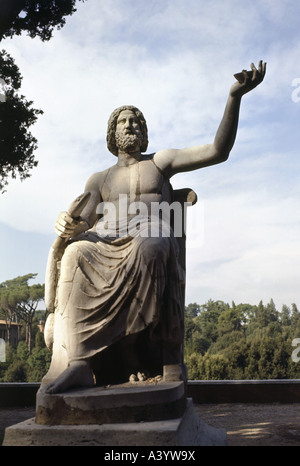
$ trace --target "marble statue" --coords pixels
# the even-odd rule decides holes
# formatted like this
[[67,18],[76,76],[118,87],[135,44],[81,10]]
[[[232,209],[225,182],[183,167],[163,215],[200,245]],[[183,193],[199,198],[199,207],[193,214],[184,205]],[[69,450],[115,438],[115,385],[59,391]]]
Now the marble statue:
[[[58,239],[50,252],[46,280],[46,306],[51,313],[47,322],[45,334],[47,344],[53,353],[51,366],[42,383],[48,394],[64,392],[75,386],[90,387],[96,384],[108,384],[129,378],[134,370],[156,375],[163,365],[182,367],[183,319],[182,282],[182,272],[178,259],[178,245],[173,229],[168,227],[160,215],[147,214],[153,204],[172,203],[173,197],[170,178],[179,173],[198,169],[226,161],[233,146],[237,131],[241,97],[263,81],[267,65],[261,61],[257,68],[251,63],[251,71],[244,71],[236,75],[236,82],[232,85],[223,117],[213,143],[179,150],[169,149],[145,155],[148,144],[147,124],[143,115],[135,106],[124,106],[115,110],[109,119],[107,140],[108,148],[117,158],[117,163],[105,171],[94,174],[86,183],[85,192],[70,208],[68,212],[62,212],[57,219],[56,228]],[[179,379],[185,377],[181,370],[177,375]]]

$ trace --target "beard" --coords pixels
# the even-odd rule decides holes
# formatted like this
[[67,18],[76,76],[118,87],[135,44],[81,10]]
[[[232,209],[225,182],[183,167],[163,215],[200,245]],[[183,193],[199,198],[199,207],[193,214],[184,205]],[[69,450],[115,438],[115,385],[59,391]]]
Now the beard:
[[116,133],[115,135],[115,139],[116,145],[119,149],[123,151],[127,151],[135,149],[138,147],[141,148],[142,144],[143,138],[142,134],[131,134],[123,135],[125,134]]

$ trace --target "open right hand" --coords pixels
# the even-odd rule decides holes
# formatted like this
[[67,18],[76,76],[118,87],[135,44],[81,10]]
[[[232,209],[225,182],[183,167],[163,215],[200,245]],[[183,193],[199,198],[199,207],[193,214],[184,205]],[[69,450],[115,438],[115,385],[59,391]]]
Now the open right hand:
[[251,73],[244,70],[235,76],[241,76],[241,79],[233,84],[230,90],[231,96],[236,97],[234,96],[241,97],[259,85],[263,80],[265,76],[266,72],[266,64],[261,60],[259,63],[258,70],[252,62],[251,65]]

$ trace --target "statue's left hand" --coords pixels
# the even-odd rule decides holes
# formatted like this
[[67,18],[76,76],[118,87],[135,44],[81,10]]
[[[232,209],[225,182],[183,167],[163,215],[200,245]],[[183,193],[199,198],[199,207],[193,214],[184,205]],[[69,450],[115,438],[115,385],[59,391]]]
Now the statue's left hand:
[[236,75],[235,76],[237,80],[232,86],[230,90],[230,95],[234,97],[241,97],[259,85],[263,80],[265,76],[266,72],[266,63],[263,63],[263,61],[260,61],[257,69],[253,63],[251,63],[251,70],[253,71],[248,71],[244,70]]

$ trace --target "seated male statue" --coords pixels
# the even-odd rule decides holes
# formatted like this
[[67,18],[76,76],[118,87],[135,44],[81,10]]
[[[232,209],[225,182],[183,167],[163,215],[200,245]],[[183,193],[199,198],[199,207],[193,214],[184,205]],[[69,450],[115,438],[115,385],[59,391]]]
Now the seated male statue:
[[[119,378],[112,375],[124,371],[123,360],[127,359],[129,376],[133,367],[159,370],[159,364],[178,364],[182,363],[183,317],[181,287],[181,271],[177,260],[178,244],[171,229],[168,236],[163,234],[163,220],[152,216],[127,234],[122,233],[136,212],[120,208],[120,195],[127,200],[127,207],[134,203],[142,203],[150,208],[151,203],[172,202],[172,188],[169,180],[174,174],[198,169],[226,161],[233,146],[237,131],[241,97],[263,81],[267,65],[261,61],[257,68],[251,63],[251,72],[243,71],[231,87],[225,111],[213,143],[179,150],[169,149],[146,155],[148,139],[146,122],[141,112],[134,106],[124,106],[114,111],[109,120],[107,141],[109,150],[117,157],[117,163],[107,170],[94,174],[86,183],[85,191],[90,193],[90,197],[79,218],[74,218],[66,212],[61,212],[56,224],[56,233],[66,240],[66,248],[61,260],[59,278],[56,291],[56,312],[60,317],[62,345],[67,355],[67,367],[57,377],[46,386],[46,393],[59,393],[76,386],[91,387],[94,383],[94,373],[98,383],[111,383]],[[106,207],[111,205],[117,218],[110,234],[110,216],[105,214]]]

